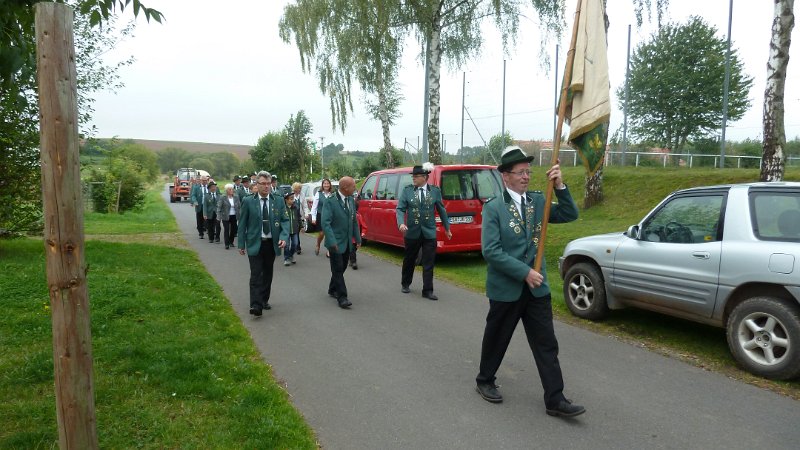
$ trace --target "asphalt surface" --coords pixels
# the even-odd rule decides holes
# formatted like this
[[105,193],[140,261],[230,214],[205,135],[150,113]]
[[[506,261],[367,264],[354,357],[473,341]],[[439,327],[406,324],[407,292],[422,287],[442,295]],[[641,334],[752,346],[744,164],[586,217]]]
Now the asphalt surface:
[[235,250],[197,238],[194,211],[187,203],[169,204],[185,237],[223,289],[262,354],[326,449],[532,449],[675,449],[753,449],[800,449],[800,402],[686,364],[610,338],[556,321],[566,396],[587,409],[587,413],[574,419],[553,418],[545,414],[541,384],[520,324],[497,376],[505,402],[491,405],[474,392],[483,328],[488,305],[485,296],[434,279],[437,302],[421,298],[421,273],[417,273],[409,295],[400,293],[400,267],[359,251],[359,270],[344,273],[353,307],[344,311],[326,294],[330,273],[324,253],[315,257],[313,236],[301,235],[303,254],[296,257],[297,265],[283,267],[281,256],[276,260],[270,312],[255,320],[248,313],[249,261]]

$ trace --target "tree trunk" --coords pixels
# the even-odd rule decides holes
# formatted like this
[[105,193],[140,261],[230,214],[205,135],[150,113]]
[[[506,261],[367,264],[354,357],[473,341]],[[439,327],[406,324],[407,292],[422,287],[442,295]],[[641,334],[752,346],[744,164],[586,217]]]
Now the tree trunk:
[[382,72],[383,68],[379,66],[377,73],[377,78],[376,83],[378,99],[379,117],[382,126],[383,142],[383,146],[385,154],[386,168],[395,168],[392,151],[393,149],[390,138],[390,125],[387,102],[385,80]]
[[603,171],[603,166],[602,164],[592,176],[585,176],[585,183],[584,209],[588,209],[594,206],[602,203],[603,199],[602,179]]
[[789,58],[791,32],[794,25],[793,4],[795,0],[774,0],[774,15],[767,68],[767,84],[764,97],[763,128],[763,148],[760,181],[781,181],[784,175],[785,163],[784,147],[786,142],[784,116],[784,98],[786,74]]
[[438,11],[432,23],[432,28],[430,40],[430,63],[429,86],[429,112],[428,135],[429,161],[434,164],[442,164],[443,161],[440,144],[440,129],[439,125],[440,113],[440,86],[441,64],[441,20]]
[[90,313],[84,247],[82,190],[80,180],[79,143],[77,112],[76,75],[73,38],[73,13],[71,8],[64,4],[42,2],[35,5],[35,20],[40,116],[40,135],[46,269],[52,320],[54,377],[59,444],[60,449],[94,449],[98,447],[94,398]]

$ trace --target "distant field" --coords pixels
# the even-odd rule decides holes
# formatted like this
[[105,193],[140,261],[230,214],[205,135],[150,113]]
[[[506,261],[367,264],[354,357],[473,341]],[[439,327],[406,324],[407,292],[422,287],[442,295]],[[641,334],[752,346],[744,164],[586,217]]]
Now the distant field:
[[[206,153],[229,152],[234,154],[243,160],[249,157],[249,150],[254,146],[248,145],[213,143],[178,141],[135,139],[129,138],[132,140],[138,144],[142,145],[153,151],[158,151],[167,148],[178,148],[186,150],[191,153]],[[126,140],[127,138],[117,138],[120,140]]]

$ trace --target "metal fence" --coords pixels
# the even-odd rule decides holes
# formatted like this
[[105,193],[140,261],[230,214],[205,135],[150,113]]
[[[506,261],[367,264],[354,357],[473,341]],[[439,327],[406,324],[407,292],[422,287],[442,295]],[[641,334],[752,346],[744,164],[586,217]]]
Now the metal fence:
[[[693,154],[689,153],[634,152],[627,152],[623,155],[621,151],[607,151],[604,162],[604,166],[618,166],[622,165],[640,167],[685,167],[689,168],[698,167],[718,167],[720,156],[716,155]],[[761,162],[761,156],[725,155],[725,168],[760,168]],[[572,149],[563,149],[558,152],[561,164],[565,166],[577,166],[583,164],[578,152]],[[542,166],[550,163],[552,156],[552,149],[542,149],[536,151],[538,155],[538,165]],[[800,157],[787,157],[786,166],[800,166]]]

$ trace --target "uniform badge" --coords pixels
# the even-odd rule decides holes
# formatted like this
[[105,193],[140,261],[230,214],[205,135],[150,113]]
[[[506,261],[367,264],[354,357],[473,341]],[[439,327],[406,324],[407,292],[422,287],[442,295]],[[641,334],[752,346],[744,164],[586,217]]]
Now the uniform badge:
[[518,234],[521,233],[521,228],[518,226],[514,227],[515,234],[516,233]]

